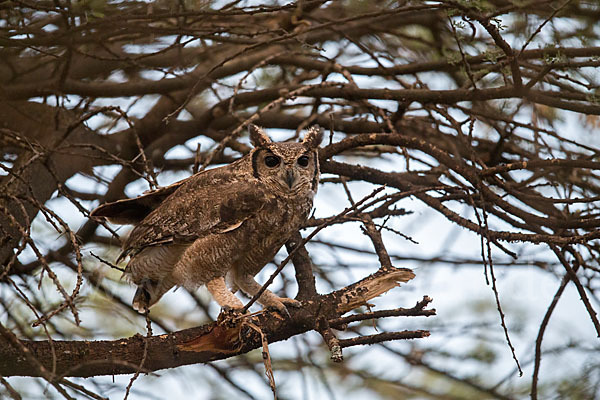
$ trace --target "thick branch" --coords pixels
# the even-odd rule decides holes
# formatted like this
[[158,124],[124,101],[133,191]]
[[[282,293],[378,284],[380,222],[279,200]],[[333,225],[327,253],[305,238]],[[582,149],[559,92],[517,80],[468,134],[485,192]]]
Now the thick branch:
[[[63,150],[76,143],[82,143],[106,147],[108,151],[116,151],[114,142],[85,128],[82,123],[78,123],[78,116],[72,112],[32,102],[18,102],[10,103],[0,102],[0,123],[15,134],[25,145],[9,174],[0,178],[0,184],[3,188],[3,195],[9,195],[0,199],[0,208],[12,216],[22,229],[27,230],[29,225],[39,211],[39,206],[35,203],[44,204],[60,185],[77,172],[89,171],[95,163],[95,156],[102,156],[86,148],[71,148],[67,151]],[[0,265],[5,265],[17,244],[22,238],[19,228],[0,210]]]
[[[54,373],[57,378],[68,376],[84,377],[132,373],[136,371],[144,352],[144,345],[147,340],[147,356],[143,367],[146,372],[227,358],[250,351],[261,346],[260,338],[252,329],[245,329],[244,324],[233,327],[222,324],[214,323],[163,335],[145,338],[138,334],[130,338],[108,341],[53,341],[54,352],[48,341],[21,341],[42,366],[51,371],[54,356],[57,365]],[[393,268],[379,271],[356,283],[340,290],[321,296],[315,301],[308,301],[299,309],[290,309],[291,319],[282,318],[278,313],[267,312],[257,316],[252,322],[260,327],[270,343],[277,342],[314,329],[317,316],[322,316],[329,320],[337,318],[349,311],[364,304],[369,300],[413,278],[414,274],[410,270]],[[22,356],[22,349],[12,343],[0,338],[0,376],[39,376],[39,368],[33,368],[30,362]]]

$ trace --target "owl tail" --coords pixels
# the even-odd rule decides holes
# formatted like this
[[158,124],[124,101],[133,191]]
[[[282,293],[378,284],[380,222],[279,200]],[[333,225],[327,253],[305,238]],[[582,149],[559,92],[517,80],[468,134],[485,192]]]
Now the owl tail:
[[140,313],[145,313],[147,309],[156,303],[169,288],[165,290],[160,283],[150,279],[143,279],[139,284],[133,298],[132,305],[133,308]]

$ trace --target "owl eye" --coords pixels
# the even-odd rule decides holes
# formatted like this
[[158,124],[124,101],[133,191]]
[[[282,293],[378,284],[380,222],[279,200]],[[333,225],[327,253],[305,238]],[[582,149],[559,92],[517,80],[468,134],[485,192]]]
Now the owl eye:
[[301,166],[304,167],[308,166],[309,161],[309,157],[305,155],[303,155],[297,159],[297,163]]
[[266,156],[264,160],[265,165],[270,168],[273,168],[279,165],[280,161],[280,158],[276,156],[272,155],[268,155],[270,156]]

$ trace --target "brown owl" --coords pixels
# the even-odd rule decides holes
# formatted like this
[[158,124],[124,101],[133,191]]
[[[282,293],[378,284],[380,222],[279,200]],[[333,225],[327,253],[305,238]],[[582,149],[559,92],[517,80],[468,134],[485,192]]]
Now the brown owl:
[[[174,285],[194,289],[204,284],[215,299],[223,308],[241,309],[244,304],[233,294],[239,289],[252,297],[262,287],[253,278],[275,255],[281,247],[309,216],[319,181],[317,149],[322,139],[323,131],[316,127],[310,128],[301,143],[273,143],[262,129],[250,124],[249,131],[254,150],[230,165],[200,172],[184,180],[133,199],[127,199],[102,205],[91,212],[92,217],[104,217],[113,223],[135,225],[123,247],[119,260],[129,256],[125,274],[138,288],[133,299],[133,307],[142,312],[154,304]],[[264,307],[274,307],[282,312],[287,312],[285,305],[299,305],[296,300],[279,297],[266,289],[258,300]]]

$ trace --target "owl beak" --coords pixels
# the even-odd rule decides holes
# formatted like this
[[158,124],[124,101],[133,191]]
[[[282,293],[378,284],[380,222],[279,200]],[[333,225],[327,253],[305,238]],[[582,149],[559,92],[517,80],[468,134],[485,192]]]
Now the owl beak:
[[293,170],[287,170],[286,173],[285,181],[290,189],[294,186],[295,180],[295,175]]

